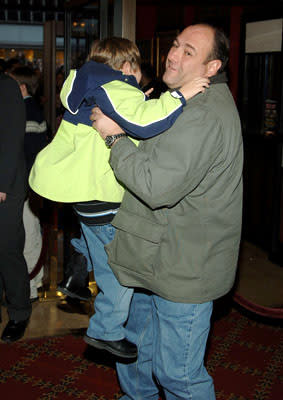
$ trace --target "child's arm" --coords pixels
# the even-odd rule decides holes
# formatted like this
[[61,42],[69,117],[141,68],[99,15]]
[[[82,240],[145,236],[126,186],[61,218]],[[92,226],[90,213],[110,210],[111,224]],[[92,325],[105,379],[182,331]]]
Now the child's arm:
[[[103,112],[119,124],[126,132],[135,137],[144,138],[152,137],[170,128],[182,111],[187,99],[202,91],[206,83],[203,79],[194,80],[190,83],[181,88],[181,91],[168,91],[161,95],[160,99],[147,100],[143,92],[137,87],[133,85],[117,79],[117,75],[120,76],[120,72],[109,69],[107,71],[108,82],[101,86],[99,84],[105,73],[105,65],[97,63],[86,63],[79,71],[71,70],[69,75],[63,85],[60,95],[63,106],[72,114],[77,114],[82,103],[86,100],[89,105],[96,104],[100,107]],[[124,77],[130,81],[134,77]]]
[[[135,137],[144,138],[149,138],[155,136],[171,127],[181,113],[186,102],[185,98],[180,91],[167,91],[161,95],[159,99],[154,99],[146,101],[146,97],[142,91],[135,87],[120,81],[112,81],[95,90],[96,103],[104,113],[115,121],[129,134]],[[207,79],[200,79],[190,84],[185,85],[182,90],[187,99],[204,90],[203,88],[206,84]]]

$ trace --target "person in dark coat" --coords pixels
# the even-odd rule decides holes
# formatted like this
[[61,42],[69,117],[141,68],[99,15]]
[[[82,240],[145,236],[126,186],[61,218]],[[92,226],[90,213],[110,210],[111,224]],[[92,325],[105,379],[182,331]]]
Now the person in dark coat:
[[[29,173],[37,155],[48,143],[48,130],[46,121],[43,112],[34,95],[38,86],[38,76],[34,70],[27,66],[21,66],[13,69],[10,76],[16,80],[19,86],[25,104],[26,112],[26,132],[24,142],[24,147],[27,170]],[[34,276],[30,283],[30,298],[32,302],[38,300],[38,287],[42,287],[43,273],[43,266],[36,266],[42,250],[42,237],[40,221],[38,215],[37,205],[38,199],[30,190],[24,204],[23,219],[25,231],[25,238],[24,255],[27,265],[29,274]]]
[[20,90],[16,81],[2,72],[0,78],[0,194],[0,302],[2,303],[4,292],[9,317],[9,321],[2,334],[1,339],[6,342],[14,342],[23,336],[31,314],[30,292],[29,279],[27,267],[23,254],[25,236],[23,222],[23,207],[27,189],[27,175],[24,151],[24,142],[26,118],[24,102]]

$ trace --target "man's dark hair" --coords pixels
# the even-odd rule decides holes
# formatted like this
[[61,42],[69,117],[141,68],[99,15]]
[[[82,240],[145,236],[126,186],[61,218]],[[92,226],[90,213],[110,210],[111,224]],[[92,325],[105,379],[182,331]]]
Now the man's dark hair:
[[206,25],[210,27],[214,30],[214,42],[212,50],[207,59],[206,62],[208,62],[212,60],[220,60],[222,64],[218,71],[218,73],[220,73],[224,71],[227,65],[227,64],[229,57],[230,45],[228,37],[226,35],[222,29],[215,27],[211,25]]

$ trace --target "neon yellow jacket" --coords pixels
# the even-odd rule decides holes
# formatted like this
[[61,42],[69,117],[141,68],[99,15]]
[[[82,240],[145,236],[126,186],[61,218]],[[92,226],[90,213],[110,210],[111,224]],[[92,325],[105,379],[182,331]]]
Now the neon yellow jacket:
[[97,131],[92,128],[89,118],[92,109],[96,103],[104,113],[116,121],[128,134],[141,138],[146,138],[154,136],[169,128],[180,114],[186,101],[179,92],[166,92],[158,99],[146,101],[144,93],[140,90],[134,77],[124,75],[119,71],[115,71],[106,65],[90,61],[78,71],[72,69],[64,84],[60,96],[62,102],[66,109],[63,119],[52,142],[38,154],[30,174],[29,183],[32,189],[40,195],[51,200],[61,202],[76,202],[96,200],[115,202],[121,202],[124,190],[117,181],[109,164],[110,151]]

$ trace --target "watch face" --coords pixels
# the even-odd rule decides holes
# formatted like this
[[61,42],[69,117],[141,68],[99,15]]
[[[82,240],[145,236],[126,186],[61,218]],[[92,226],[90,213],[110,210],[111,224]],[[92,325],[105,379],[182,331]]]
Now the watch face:
[[107,136],[105,140],[105,142],[106,146],[110,147],[114,142],[115,141],[115,137],[111,136]]
[[106,146],[111,147],[115,141],[115,140],[124,136],[126,135],[123,133],[119,133],[119,134],[107,136],[105,139],[105,142]]

